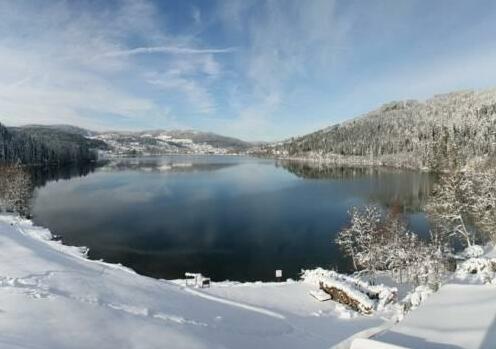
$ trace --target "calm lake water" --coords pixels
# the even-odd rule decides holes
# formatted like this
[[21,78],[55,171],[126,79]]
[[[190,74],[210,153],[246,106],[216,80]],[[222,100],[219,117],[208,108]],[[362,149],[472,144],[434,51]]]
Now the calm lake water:
[[420,211],[433,183],[427,173],[384,169],[320,167],[310,164],[225,156],[168,156],[163,157],[120,159],[97,168],[69,169],[61,173],[39,173],[32,203],[33,220],[61,237],[64,244],[90,247],[89,258],[127,265],[142,274],[166,279],[183,278],[185,272],[200,272],[217,280],[262,281],[273,280],[275,269],[283,269],[283,277],[297,277],[301,269],[319,266],[349,271],[350,265],[333,242],[336,233],[349,222],[347,212],[351,206],[373,202],[386,208],[392,205],[401,205],[412,230],[425,235],[429,225]]

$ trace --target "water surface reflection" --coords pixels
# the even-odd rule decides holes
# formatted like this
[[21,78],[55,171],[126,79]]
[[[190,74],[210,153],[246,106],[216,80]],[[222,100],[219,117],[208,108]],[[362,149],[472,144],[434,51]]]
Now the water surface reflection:
[[431,180],[427,174],[418,172],[363,168],[325,168],[306,164],[238,157],[218,156],[170,156],[116,160],[96,169],[87,176],[47,183],[36,190],[32,206],[35,222],[50,228],[68,244],[90,246],[90,258],[122,263],[143,274],[164,278],[181,278],[186,271],[201,272],[217,280],[272,280],[275,269],[282,268],[286,277],[296,277],[301,268],[320,266],[348,270],[349,264],[332,242],[336,233],[347,223],[347,211],[351,206],[374,202],[386,207],[397,202],[403,207],[413,229],[425,234],[428,228],[424,217],[419,211],[430,190]]

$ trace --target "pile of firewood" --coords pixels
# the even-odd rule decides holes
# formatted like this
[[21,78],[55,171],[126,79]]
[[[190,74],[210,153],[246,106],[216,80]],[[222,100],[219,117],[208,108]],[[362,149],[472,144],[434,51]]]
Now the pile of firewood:
[[332,300],[347,306],[354,310],[363,314],[369,315],[373,312],[373,308],[369,304],[364,304],[350,295],[345,291],[333,286],[328,286],[321,282],[320,283],[320,289],[326,292],[330,296]]

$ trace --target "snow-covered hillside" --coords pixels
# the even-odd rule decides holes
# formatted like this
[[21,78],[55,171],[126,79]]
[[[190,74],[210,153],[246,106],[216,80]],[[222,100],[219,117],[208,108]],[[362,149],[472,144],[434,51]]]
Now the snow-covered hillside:
[[249,284],[225,283],[215,284],[209,289],[186,288],[183,283],[158,280],[138,275],[123,267],[85,259],[80,248],[66,246],[50,240],[51,236],[48,230],[33,226],[30,221],[10,216],[0,216],[0,348],[141,348],[329,348],[362,331],[368,333],[389,323],[387,311],[370,316],[359,315],[334,302],[319,302],[309,295],[309,290],[315,290],[315,286],[310,283],[291,281],[280,283],[253,283]]
[[131,132],[108,132],[96,133],[89,138],[102,141],[110,146],[109,154],[137,154],[141,155],[177,153],[186,154],[226,154],[243,152],[249,148],[250,144],[237,139],[221,136],[216,134],[193,131],[173,131],[153,130],[155,131]]
[[436,96],[424,101],[397,101],[386,104],[377,109],[342,123],[331,126],[303,136],[260,147],[259,152],[266,155],[331,163],[357,165],[383,165],[395,167],[422,168],[438,171],[452,168],[456,165],[471,164],[477,159],[496,156],[496,135],[494,131],[496,123],[496,88],[480,91],[460,91]]

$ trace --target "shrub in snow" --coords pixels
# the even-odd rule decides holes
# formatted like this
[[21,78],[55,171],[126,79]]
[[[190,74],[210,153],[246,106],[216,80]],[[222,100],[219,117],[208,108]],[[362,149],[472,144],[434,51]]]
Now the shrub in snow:
[[402,300],[404,312],[406,312],[416,308],[422,304],[431,294],[435,292],[432,288],[427,286],[423,285],[417,287]]
[[461,279],[465,279],[470,276],[483,282],[484,283],[490,283],[494,279],[496,271],[496,258],[491,259],[485,258],[470,258],[459,265],[456,274],[457,277]]
[[446,271],[451,272],[455,272],[457,269],[457,258],[453,257],[454,256],[450,256],[446,258],[443,265]]
[[484,254],[484,250],[481,246],[477,245],[471,245],[473,246],[469,246],[463,251],[462,255],[466,258],[475,258],[480,257]]
[[471,258],[466,261],[460,264],[458,271],[470,274],[474,274],[484,272],[496,272],[496,259],[478,258]]
[[414,291],[414,292],[410,294],[410,302],[413,307],[417,307],[434,292],[432,289],[426,286],[418,286]]
[[496,259],[478,258],[470,258],[459,265],[457,272],[468,274],[476,274],[486,272],[496,272]]

